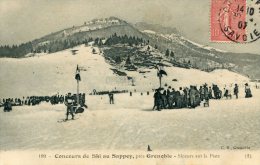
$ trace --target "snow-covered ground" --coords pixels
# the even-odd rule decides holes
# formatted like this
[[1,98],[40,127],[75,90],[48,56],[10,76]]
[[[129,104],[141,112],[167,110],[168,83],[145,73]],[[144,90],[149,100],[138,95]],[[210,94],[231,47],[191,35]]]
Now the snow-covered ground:
[[[132,86],[132,81],[126,78],[128,77],[118,76],[111,71],[112,66],[107,63],[102,55],[98,54],[92,54],[92,48],[81,45],[81,46],[51,54],[42,54],[31,57],[21,59],[1,58],[0,61],[0,90],[0,98],[7,97],[19,97],[37,95],[50,95],[59,93],[64,94],[68,92],[76,93],[76,82],[74,78],[77,64],[82,68],[81,75],[82,80],[80,83],[80,88],[81,92],[90,93],[95,89],[98,91],[101,90],[115,90],[113,89],[134,91],[135,89],[138,91],[151,91],[151,89],[158,88],[159,82],[156,69],[148,69],[149,73],[143,73],[127,71],[127,75],[133,77],[135,86]],[[163,77],[162,84],[167,84],[175,88],[192,85],[200,85],[205,83],[212,84],[218,84],[222,86],[234,84],[234,83],[243,84],[249,81],[248,78],[226,70],[219,70],[209,73],[194,69],[187,69],[175,67],[168,67],[164,69],[167,71],[168,75]],[[72,50],[78,50],[76,55],[72,55]],[[172,81],[173,79],[177,79],[177,81]]]
[[225,100],[210,100],[210,107],[199,107],[191,109],[153,111],[151,110],[153,103],[152,95],[145,95],[141,96],[140,93],[133,93],[132,97],[127,94],[121,94],[115,95],[115,104],[111,106],[108,102],[108,96],[87,96],[87,103],[89,107],[85,112],[76,116],[76,120],[60,123],[57,121],[65,118],[65,105],[52,105],[45,103],[35,106],[14,107],[12,112],[6,112],[0,111],[0,146],[1,150],[14,150],[61,149],[82,149],[86,150],[99,149],[123,149],[146,150],[148,143],[153,150],[166,149],[221,149],[221,146],[240,147],[251,147],[251,149],[259,149],[260,129],[260,105],[259,101],[260,95],[260,89],[253,91],[254,98],[245,99],[241,96],[239,99]]
[[[74,78],[77,64],[82,68],[81,75],[82,80],[80,85],[81,91],[92,92],[93,89],[103,89],[105,90],[111,88],[108,80],[112,77],[116,78],[111,69],[110,71],[111,66],[105,62],[103,56],[96,54],[92,54],[92,49],[83,45],[82,46],[74,48],[70,50],[66,50],[55,53],[20,59],[9,59],[11,58],[0,59],[0,69],[1,73],[0,76],[1,88],[0,97],[18,97],[36,95],[49,95],[59,93],[76,92],[76,82]],[[72,50],[78,50],[76,55],[72,55]]]
[[[125,77],[118,76],[111,71],[112,66],[107,63],[101,54],[92,54],[92,48],[82,45],[72,49],[78,50],[76,55],[72,55],[71,49],[51,54],[42,54],[37,56],[20,59],[0,58],[0,99],[8,97],[17,97],[37,95],[50,95],[59,93],[64,94],[68,92],[76,93],[76,82],[74,78],[77,63],[81,69],[80,92],[91,93],[93,89],[102,90],[125,89],[132,91],[137,90],[131,98],[128,93],[115,95],[115,105],[109,105],[107,96],[86,96],[87,103],[89,108],[85,113],[77,115],[77,120],[60,123],[56,121],[65,118],[65,106],[43,103],[37,106],[31,106],[13,107],[13,112],[5,113],[0,109],[0,150],[27,149],[138,149],[145,150],[148,144],[154,149],[218,149],[222,146],[235,146],[239,147],[248,146],[254,149],[259,149],[260,129],[260,91],[253,88],[251,83],[254,98],[247,99],[243,98],[243,84],[250,81],[247,77],[225,70],[219,70],[209,73],[194,69],[187,69],[172,67],[165,68],[169,76],[164,76],[162,82],[175,88],[192,85],[211,84],[218,84],[222,88],[238,82],[240,86],[240,98],[229,100],[212,100],[208,108],[200,107],[193,109],[151,111],[153,105],[152,88],[157,88],[159,83],[155,69],[145,69],[147,73],[132,72],[126,71],[127,75],[134,78],[135,86],[131,86],[132,82]],[[146,95],[146,91],[150,91],[150,95]],[[143,97],[139,92],[144,92]]]

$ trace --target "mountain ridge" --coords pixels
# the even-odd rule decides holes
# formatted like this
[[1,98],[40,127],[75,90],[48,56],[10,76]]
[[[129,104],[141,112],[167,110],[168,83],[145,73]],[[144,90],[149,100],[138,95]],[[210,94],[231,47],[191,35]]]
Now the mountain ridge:
[[[131,24],[123,20],[116,17],[110,17],[108,18],[94,19],[81,25],[63,29],[53,33],[48,34],[40,38],[34,40],[23,45],[22,51],[15,50],[19,55],[13,57],[25,57],[26,53],[55,52],[79,45],[84,43],[86,44],[91,40],[89,39],[96,40],[94,39],[105,40],[115,34],[118,36],[129,36],[141,38],[145,41],[143,44],[155,47],[161,52],[161,56],[163,56],[165,51],[174,52],[174,59],[171,57],[164,57],[174,64],[176,62],[181,64],[189,62],[189,65],[194,68],[200,69],[206,71],[211,71],[218,68],[228,69],[248,76],[251,78],[260,78],[260,73],[256,72],[260,69],[258,65],[260,62],[260,56],[252,53],[238,53],[228,52],[196,43],[182,36],[176,28],[170,27],[164,27],[160,25],[157,25],[141,22],[135,24]],[[9,57],[4,55],[0,53],[0,57]],[[107,47],[109,45],[102,45]],[[10,54],[11,47],[9,51]]]

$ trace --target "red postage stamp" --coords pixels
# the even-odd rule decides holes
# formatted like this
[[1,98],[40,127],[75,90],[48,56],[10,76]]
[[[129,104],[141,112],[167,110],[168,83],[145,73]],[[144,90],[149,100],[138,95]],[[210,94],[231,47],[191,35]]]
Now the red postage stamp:
[[210,23],[211,27],[210,32],[211,30],[211,41],[220,42],[229,42],[248,43],[253,42],[260,38],[260,0],[211,0],[211,19]]

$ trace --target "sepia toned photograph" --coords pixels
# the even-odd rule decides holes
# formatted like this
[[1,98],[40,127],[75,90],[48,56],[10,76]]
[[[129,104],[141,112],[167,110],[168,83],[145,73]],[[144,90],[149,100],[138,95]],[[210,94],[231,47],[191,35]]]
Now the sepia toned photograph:
[[[77,155],[77,151],[86,151],[90,159],[107,157],[95,153],[107,151],[118,151],[143,152],[146,159],[170,159],[187,160],[187,158],[199,158],[193,155],[176,153],[155,155],[157,152],[170,151],[202,151],[213,152],[203,158],[223,159],[212,151],[232,153],[242,153],[245,160],[258,157],[249,153],[259,151],[260,147],[260,38],[260,4],[258,0],[121,0],[0,0],[0,165],[13,164],[11,157],[16,153],[38,153],[33,159],[38,163],[44,159],[83,159],[82,155]],[[113,154],[106,158],[134,160],[143,156],[132,154],[128,156]],[[43,151],[57,152],[46,156]],[[184,160],[178,164],[190,164]],[[22,160],[17,154],[14,159]],[[62,154],[74,150],[69,154]]]

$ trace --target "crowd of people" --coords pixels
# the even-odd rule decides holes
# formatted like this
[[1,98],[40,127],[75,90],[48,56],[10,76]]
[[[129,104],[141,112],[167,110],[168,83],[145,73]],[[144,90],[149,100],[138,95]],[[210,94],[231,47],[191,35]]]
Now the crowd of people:
[[[53,105],[59,104],[63,104],[68,96],[68,94],[64,95],[62,95],[56,94],[58,95],[48,96],[34,96],[18,98],[8,98],[0,100],[0,107],[4,107],[4,111],[7,112],[11,111],[12,110],[12,106],[33,106],[38,105],[43,102],[45,102],[49,103]],[[83,106],[84,104],[85,106],[85,93],[80,93],[79,96],[79,104]],[[77,96],[78,95],[74,94],[71,97],[75,100],[75,104],[77,101]]]
[[[218,85],[213,84],[212,87],[207,85],[208,84],[203,84],[198,88],[195,86],[186,87],[182,88],[181,86],[178,90],[176,90],[170,86],[167,89],[161,88],[156,89],[154,95],[154,103],[153,110],[170,109],[190,108],[194,108],[198,106],[203,102],[205,106],[209,106],[209,100],[212,99],[220,99],[224,97],[228,99],[228,98],[232,99],[232,91],[229,87],[225,87],[222,92],[219,87]],[[246,82],[245,87],[245,97],[247,98],[252,97],[252,94],[249,86]],[[233,93],[238,99],[239,88],[237,84],[236,83],[233,89]]]
[[[212,86],[208,86],[206,83],[198,87],[193,85],[189,87],[181,87],[176,90],[170,86],[166,87],[166,89],[162,88],[156,89],[154,95],[154,103],[153,110],[170,109],[193,108],[200,106],[203,101],[204,106],[209,106],[209,99],[220,99],[224,97],[227,99],[231,99],[233,94],[237,100],[239,92],[239,87],[236,83],[233,88],[233,86],[226,86],[221,91],[219,86],[213,83]],[[80,93],[78,99],[76,94],[69,93],[65,95],[59,95],[59,94],[51,96],[37,96],[23,97],[22,99],[18,98],[9,98],[0,100],[0,107],[4,107],[4,111],[8,112],[12,110],[12,106],[24,106],[22,105],[33,106],[38,105],[42,102],[48,102],[53,105],[58,104],[66,104],[66,100],[73,100],[71,106],[76,106],[78,102],[81,107],[86,107],[85,102],[85,93]],[[245,88],[245,97],[247,98],[252,97],[251,90],[247,82],[244,86]],[[120,92],[116,92],[107,92],[109,99],[109,104],[114,104],[114,93],[122,93]],[[132,96],[132,92],[130,92],[130,96]],[[127,91],[123,91],[124,94]],[[146,93],[149,95],[149,92]]]

